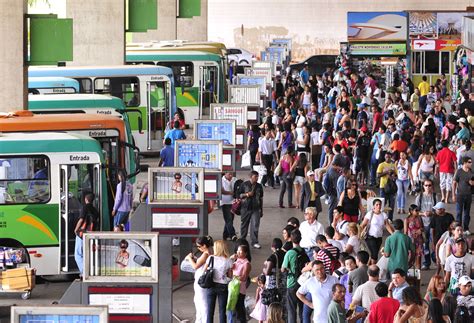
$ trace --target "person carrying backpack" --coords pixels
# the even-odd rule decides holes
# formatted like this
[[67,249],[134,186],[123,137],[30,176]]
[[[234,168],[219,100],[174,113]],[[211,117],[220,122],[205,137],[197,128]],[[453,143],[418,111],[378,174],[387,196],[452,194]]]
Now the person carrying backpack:
[[339,257],[340,255],[340,250],[336,247],[328,243],[327,238],[321,234],[316,237],[316,242],[319,248],[317,252],[315,250],[315,259],[320,261],[324,264],[325,270],[328,275],[332,275],[334,271],[340,267]]
[[296,323],[298,315],[302,318],[303,312],[303,302],[297,298],[296,292],[300,286],[297,281],[304,267],[309,261],[309,259],[304,250],[300,247],[301,235],[300,230],[293,230],[291,233],[291,240],[294,247],[285,254],[281,269],[282,272],[287,272],[287,301],[288,323]]
[[83,271],[83,242],[82,238],[84,233],[89,232],[96,231],[98,228],[99,213],[97,209],[93,206],[94,197],[94,193],[87,193],[84,198],[85,205],[84,206],[83,211],[79,217],[74,230],[76,237],[74,255],[75,260],[81,275],[82,275]]

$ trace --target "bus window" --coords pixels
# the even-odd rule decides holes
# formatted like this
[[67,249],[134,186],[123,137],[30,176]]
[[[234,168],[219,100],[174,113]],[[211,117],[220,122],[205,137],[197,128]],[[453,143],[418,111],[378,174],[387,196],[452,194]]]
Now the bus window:
[[94,81],[94,88],[95,94],[105,94],[117,97],[123,100],[126,106],[136,107],[140,105],[139,94],[139,82],[138,78],[134,77],[112,77],[110,78],[96,78]]
[[159,62],[158,65],[166,66],[172,69],[175,81],[175,87],[192,87],[194,83],[194,76],[193,63],[189,62]]
[[7,160],[0,160],[0,205],[5,204],[33,204],[44,203],[50,200],[50,194],[49,163],[47,157],[14,157]]
[[89,78],[76,78],[76,79],[79,83],[79,93],[93,94],[92,87],[92,80]]

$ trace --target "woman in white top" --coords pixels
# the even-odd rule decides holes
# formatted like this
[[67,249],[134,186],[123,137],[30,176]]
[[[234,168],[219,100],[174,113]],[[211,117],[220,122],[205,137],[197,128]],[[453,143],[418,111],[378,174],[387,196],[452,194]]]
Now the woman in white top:
[[212,261],[214,270],[213,276],[214,286],[207,291],[207,323],[214,323],[214,312],[216,303],[216,299],[218,301],[219,323],[226,323],[226,308],[228,293],[228,284],[232,275],[232,261],[230,258],[230,253],[224,240],[218,240],[214,242],[213,250],[214,248],[214,255],[209,257],[203,270],[204,273],[210,265],[211,260]]
[[194,292],[194,301],[196,313],[195,323],[205,323],[207,320],[207,291],[199,286],[198,281],[202,275],[204,271],[204,266],[210,254],[210,248],[213,242],[211,237],[207,236],[203,236],[196,239],[196,245],[197,249],[201,252],[201,256],[198,258],[193,255],[193,253],[188,254],[185,259],[190,262],[191,266],[195,269]]
[[382,212],[382,201],[379,199],[374,199],[373,203],[373,207],[371,211],[367,212],[361,225],[362,232],[368,224],[369,227],[367,232],[366,243],[368,248],[370,252],[371,256],[370,264],[376,264],[378,259],[378,255],[382,242],[384,226],[391,235],[394,231],[389,221],[386,213]]
[[434,175],[435,157],[433,153],[434,147],[427,145],[418,160],[416,174],[418,174],[421,181],[425,180],[426,179],[434,180]]
[[358,228],[356,223],[352,222],[350,222],[347,228],[347,232],[349,236],[349,238],[346,244],[345,245],[344,252],[345,252],[354,257],[356,257],[356,256],[360,249],[360,240],[358,236]]
[[300,100],[302,107],[306,110],[308,110],[309,109],[312,102],[312,95],[308,86],[306,86],[304,87],[304,91],[301,95]]
[[296,125],[297,129],[300,128],[301,128],[307,124],[306,112],[305,109],[301,108],[299,108],[297,112],[298,114],[295,120]]
[[397,163],[397,178],[396,182],[397,186],[397,204],[398,214],[405,214],[406,198],[408,194],[408,189],[410,182],[414,185],[411,168],[410,162],[407,160],[407,156],[406,152],[400,152],[400,158]]

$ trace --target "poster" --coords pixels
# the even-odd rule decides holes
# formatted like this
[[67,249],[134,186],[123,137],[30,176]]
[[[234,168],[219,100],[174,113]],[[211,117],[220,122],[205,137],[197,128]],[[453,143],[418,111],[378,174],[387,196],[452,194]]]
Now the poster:
[[19,316],[19,323],[75,323],[79,322],[84,323],[97,323],[101,322],[99,315],[71,315],[63,314],[59,315],[39,314],[27,314]]
[[438,26],[438,39],[460,39],[461,37],[463,22],[463,16],[470,16],[473,14],[468,14],[465,12],[440,12],[437,14]]
[[432,39],[437,38],[438,30],[437,13],[433,12],[409,12],[409,33],[411,39],[422,38],[428,38]]
[[406,41],[407,37],[407,12],[348,12],[347,21],[348,29],[347,33],[349,42],[366,41],[374,42],[377,41]]
[[406,55],[406,43],[356,43],[349,45],[349,51],[350,55],[355,55],[378,56],[402,56]]
[[176,141],[175,154],[175,166],[180,167],[201,167],[207,169],[222,170],[222,142],[217,142],[209,143],[194,141],[181,141]]
[[167,203],[202,202],[203,200],[201,189],[204,175],[202,169],[194,168],[195,169],[172,168],[158,168],[156,169],[151,169],[149,173],[150,174],[149,183],[152,183],[149,192],[149,203]]
[[266,95],[266,77],[264,76],[248,76],[240,74],[238,74],[237,77],[237,83],[240,85],[260,85],[260,91],[261,95]]
[[236,120],[236,127],[247,127],[247,111],[248,107],[244,104],[211,104],[211,115],[213,120]]
[[200,120],[196,120],[195,124],[196,134],[196,139],[201,140],[222,140],[223,144],[229,146],[235,146],[235,126],[233,120],[224,120],[220,122],[217,122],[213,120],[207,121]]

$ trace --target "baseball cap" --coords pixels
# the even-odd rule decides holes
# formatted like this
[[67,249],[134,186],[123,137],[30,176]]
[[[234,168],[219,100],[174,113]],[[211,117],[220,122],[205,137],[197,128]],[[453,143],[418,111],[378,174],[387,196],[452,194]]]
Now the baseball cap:
[[314,172],[311,170],[309,170],[306,174],[306,176],[310,176],[314,175]]
[[462,117],[457,120],[458,124],[460,122],[466,124],[467,122],[465,118],[463,117]]
[[456,243],[462,242],[466,242],[466,240],[462,237],[460,237],[456,239],[455,242]]
[[458,281],[459,285],[463,286],[468,284],[469,283],[473,284],[472,283],[472,281],[469,276],[465,275],[461,277],[460,277]]
[[363,108],[369,106],[365,103],[360,103],[356,105],[358,106],[356,107]]
[[446,207],[444,203],[442,202],[438,202],[434,207],[433,205],[433,209],[439,210],[440,209],[446,209]]
[[368,128],[366,126],[362,126],[360,129],[360,131],[367,132],[368,132]]

